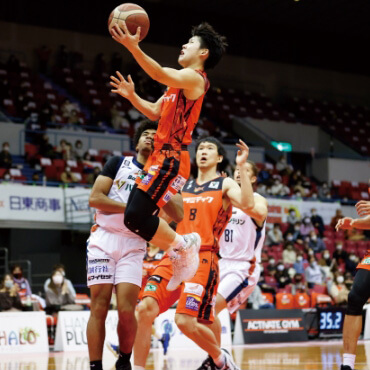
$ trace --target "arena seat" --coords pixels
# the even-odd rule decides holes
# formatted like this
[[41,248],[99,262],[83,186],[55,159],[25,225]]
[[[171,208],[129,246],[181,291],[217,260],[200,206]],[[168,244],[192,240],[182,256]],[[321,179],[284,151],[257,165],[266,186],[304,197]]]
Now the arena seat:
[[287,293],[283,292],[281,293],[277,293],[276,296],[276,308],[279,309],[293,309],[294,307],[294,299],[292,294],[291,293]]

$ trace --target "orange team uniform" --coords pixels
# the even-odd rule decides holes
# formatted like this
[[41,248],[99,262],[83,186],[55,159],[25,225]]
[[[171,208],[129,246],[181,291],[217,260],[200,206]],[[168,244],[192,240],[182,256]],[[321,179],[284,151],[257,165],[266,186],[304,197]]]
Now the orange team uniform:
[[179,299],[176,312],[190,315],[198,318],[200,322],[212,323],[214,319],[214,308],[219,280],[218,258],[219,240],[232,214],[231,204],[226,211],[223,206],[222,184],[225,178],[219,177],[199,186],[194,179],[187,182],[182,193],[184,204],[184,220],[177,225],[177,230],[180,234],[196,232],[201,235],[202,243],[199,254],[200,260],[199,267],[193,279],[180,285],[175,291],[168,291],[166,287],[173,274],[170,259],[166,256],[160,263],[148,281],[144,291],[143,298],[152,297],[158,302],[160,313],[164,312]]
[[366,254],[359,264],[357,265],[357,269],[365,269],[370,271],[370,249],[368,249]]
[[190,100],[186,98],[182,89],[169,87],[164,95],[161,110],[161,114],[156,134],[154,138],[154,150],[147,162],[143,171],[143,175],[137,178],[136,182],[139,188],[148,194],[155,202],[160,207],[166,204],[171,198],[175,194],[182,189],[190,174],[190,157],[187,147],[192,141],[192,133],[198,121],[204,97],[210,85],[205,72],[200,70],[195,70],[204,78],[205,84],[205,92],[196,100]]
[[163,258],[165,254],[165,251],[161,250],[160,250],[153,256],[149,256],[148,252],[146,252],[144,257],[143,264],[143,273],[141,289],[139,293],[139,295],[138,299],[141,301],[144,290],[144,286],[145,288],[148,279],[152,274]]

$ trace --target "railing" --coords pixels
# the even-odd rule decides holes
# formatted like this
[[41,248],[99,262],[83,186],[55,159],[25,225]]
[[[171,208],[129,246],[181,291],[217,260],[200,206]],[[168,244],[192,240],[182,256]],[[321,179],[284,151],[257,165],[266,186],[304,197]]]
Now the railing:
[[6,248],[0,248],[0,277],[4,276],[8,271],[8,249]]

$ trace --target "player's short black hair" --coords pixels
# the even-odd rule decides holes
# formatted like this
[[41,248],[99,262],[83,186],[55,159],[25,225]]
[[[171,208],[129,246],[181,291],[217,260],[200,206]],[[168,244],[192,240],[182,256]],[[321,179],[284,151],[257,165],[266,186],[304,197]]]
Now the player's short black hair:
[[206,22],[202,22],[200,25],[192,27],[192,36],[198,36],[201,40],[201,48],[205,48],[209,50],[209,55],[204,64],[204,69],[210,69],[215,67],[218,63],[225,51],[228,45],[225,37],[217,33],[211,25]]
[[136,131],[133,140],[135,149],[137,145],[143,132],[147,130],[152,129],[157,130],[158,126],[158,123],[153,121],[147,120],[143,120],[140,125]]
[[197,152],[198,148],[201,143],[207,142],[215,144],[217,146],[218,154],[219,155],[223,156],[224,160],[227,156],[227,154],[225,149],[221,142],[217,139],[213,137],[209,136],[208,137],[204,137],[197,140],[196,145],[195,151]]

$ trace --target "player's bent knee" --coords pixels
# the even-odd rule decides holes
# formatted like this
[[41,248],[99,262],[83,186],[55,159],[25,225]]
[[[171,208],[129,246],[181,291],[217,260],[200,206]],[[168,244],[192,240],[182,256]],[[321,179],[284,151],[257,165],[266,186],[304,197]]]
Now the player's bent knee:
[[351,290],[348,296],[348,303],[347,310],[346,314],[348,315],[357,316],[362,315],[363,307],[366,302],[366,299],[365,299],[359,295],[353,290]]
[[183,333],[187,333],[192,330],[196,328],[195,327],[192,322],[192,317],[182,314],[176,314],[175,317],[175,322],[178,327]]
[[160,310],[158,304],[156,300],[150,297],[147,297],[142,300],[139,305],[137,309],[138,320],[153,321],[153,323],[155,319],[158,315]]

